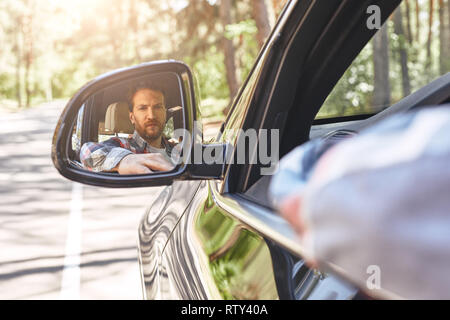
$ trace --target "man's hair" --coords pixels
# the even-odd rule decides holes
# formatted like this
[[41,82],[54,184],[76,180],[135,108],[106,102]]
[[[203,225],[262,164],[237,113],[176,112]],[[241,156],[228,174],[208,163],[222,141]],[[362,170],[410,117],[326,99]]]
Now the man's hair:
[[139,90],[148,89],[154,91],[161,92],[165,101],[165,90],[159,85],[154,82],[150,81],[141,81],[132,85],[129,89],[127,95],[127,101],[130,113],[131,112],[133,111],[133,100],[134,96]]

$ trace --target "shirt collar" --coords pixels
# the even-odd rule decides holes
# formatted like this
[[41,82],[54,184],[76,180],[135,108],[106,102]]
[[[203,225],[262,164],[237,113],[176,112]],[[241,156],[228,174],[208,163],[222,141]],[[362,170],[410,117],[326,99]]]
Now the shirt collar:
[[137,132],[136,129],[133,134],[133,138],[136,142],[139,147],[143,149],[146,149],[148,144]]
[[[135,130],[133,134],[133,138],[136,142],[139,147],[145,150],[149,146],[147,142],[138,134],[136,130]],[[163,149],[167,149],[166,146],[166,142],[164,138],[164,136],[161,141],[161,144]]]

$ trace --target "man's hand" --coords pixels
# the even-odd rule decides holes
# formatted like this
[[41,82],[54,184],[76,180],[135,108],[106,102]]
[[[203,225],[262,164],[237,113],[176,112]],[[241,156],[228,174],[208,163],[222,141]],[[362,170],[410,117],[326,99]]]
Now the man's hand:
[[281,201],[279,210],[281,214],[291,225],[297,233],[301,239],[307,231],[301,215],[301,195],[292,195]]
[[149,153],[147,154],[131,154],[124,157],[115,168],[119,174],[146,174],[151,173],[155,171],[171,171],[175,166],[165,158],[162,154],[158,153]]
[[[308,227],[303,218],[302,213],[302,194],[296,194],[286,197],[280,204],[279,210],[281,214],[291,225],[295,231],[301,242],[304,242],[306,237],[310,236]],[[318,268],[318,264],[314,257],[304,257],[308,266],[315,269]]]

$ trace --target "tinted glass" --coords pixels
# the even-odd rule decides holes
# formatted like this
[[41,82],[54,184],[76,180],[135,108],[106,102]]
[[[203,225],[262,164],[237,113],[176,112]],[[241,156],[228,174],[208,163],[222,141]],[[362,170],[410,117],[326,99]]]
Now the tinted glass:
[[315,118],[327,118],[366,114],[375,114],[392,105],[437,77],[450,71],[450,0],[445,1],[404,1],[360,53],[337,84]]

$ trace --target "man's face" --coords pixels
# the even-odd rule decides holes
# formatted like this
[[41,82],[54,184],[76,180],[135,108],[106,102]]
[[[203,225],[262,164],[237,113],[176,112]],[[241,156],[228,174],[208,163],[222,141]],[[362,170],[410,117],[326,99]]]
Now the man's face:
[[133,95],[133,110],[130,114],[130,119],[139,135],[146,140],[154,140],[160,137],[165,126],[166,120],[166,111],[164,97],[161,92],[150,89],[140,89]]

